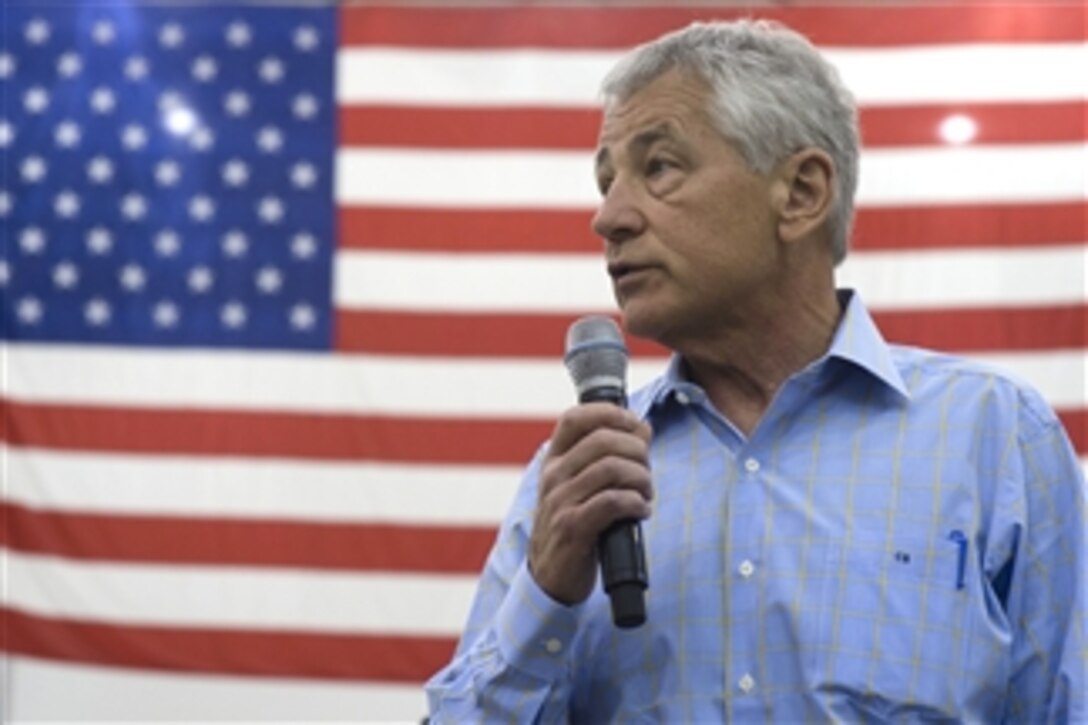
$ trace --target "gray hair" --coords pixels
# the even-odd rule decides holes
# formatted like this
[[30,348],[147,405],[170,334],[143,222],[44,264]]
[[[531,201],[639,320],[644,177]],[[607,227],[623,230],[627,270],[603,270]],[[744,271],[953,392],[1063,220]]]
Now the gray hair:
[[835,264],[845,259],[850,236],[858,174],[859,135],[855,100],[835,69],[805,37],[775,22],[743,20],[734,22],[696,23],[640,46],[623,56],[603,81],[602,92],[606,107],[625,100],[672,68],[693,71],[710,85],[714,94],[711,110],[723,135],[734,143],[750,167],[758,173],[768,173],[776,164],[805,147],[817,147],[831,155],[837,178],[830,223]]

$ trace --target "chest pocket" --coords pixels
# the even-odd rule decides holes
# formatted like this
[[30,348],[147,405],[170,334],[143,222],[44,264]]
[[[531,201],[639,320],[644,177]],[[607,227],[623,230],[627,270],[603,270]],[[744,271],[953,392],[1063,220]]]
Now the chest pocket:
[[882,534],[855,537],[848,543],[828,549],[827,580],[820,603],[817,645],[814,649],[814,689],[835,701],[833,709],[847,717],[882,715],[891,717],[954,718],[967,648],[966,620],[969,610],[968,570],[972,559],[969,540],[957,531],[945,538],[889,537]]

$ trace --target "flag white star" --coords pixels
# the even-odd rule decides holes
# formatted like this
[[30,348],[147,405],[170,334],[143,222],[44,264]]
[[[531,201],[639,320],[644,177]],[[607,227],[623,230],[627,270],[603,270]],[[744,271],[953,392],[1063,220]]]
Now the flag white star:
[[248,94],[241,90],[236,89],[227,94],[224,99],[224,107],[228,115],[235,117],[239,117],[247,115],[251,108],[251,100]]
[[0,52],[0,79],[7,79],[14,76],[17,66],[14,56],[6,52]]
[[58,124],[55,130],[54,136],[56,145],[61,148],[69,149],[73,148],[79,144],[81,139],[81,133],[80,126],[74,121],[70,120],[66,120]]
[[191,71],[194,78],[201,82],[210,82],[215,79],[218,74],[218,65],[212,56],[206,55],[201,55],[194,60]]
[[175,160],[169,159],[165,159],[156,164],[154,173],[156,181],[160,186],[169,187],[176,185],[181,175],[181,166]]
[[0,258],[0,287],[6,287],[11,278],[11,269],[8,261]]
[[283,147],[283,134],[278,128],[271,126],[265,126],[258,131],[257,136],[257,145],[264,153],[276,153]]
[[55,197],[54,202],[54,210],[57,216],[64,219],[70,219],[74,218],[78,215],[81,208],[81,201],[79,195],[75,192],[71,190],[64,190]]
[[248,315],[246,307],[240,302],[235,300],[227,303],[221,308],[220,317],[222,323],[226,328],[234,330],[239,329],[245,326],[247,321]]
[[35,86],[28,89],[23,96],[23,105],[27,112],[33,114],[39,114],[46,110],[50,103],[50,95],[46,89],[39,86]]
[[93,25],[91,33],[93,41],[99,45],[111,45],[116,38],[116,30],[113,24],[107,20],[100,20]]
[[144,270],[140,265],[133,263],[129,263],[122,267],[119,274],[119,282],[122,288],[129,292],[137,292],[145,288],[146,282],[146,274]]
[[215,137],[211,129],[206,126],[201,126],[194,130],[189,139],[191,147],[196,151],[205,152],[212,148],[215,141]]
[[312,26],[306,25],[296,29],[293,36],[293,41],[297,50],[304,52],[310,52],[316,49],[320,43],[320,37],[318,31]]
[[143,219],[147,216],[148,208],[148,203],[145,197],[137,192],[130,192],[121,198],[120,208],[123,217],[130,221],[138,221]]
[[264,222],[268,224],[274,224],[278,223],[282,220],[285,213],[285,206],[280,198],[273,196],[266,196],[259,201],[257,211],[259,218]]
[[202,294],[210,290],[214,282],[214,276],[211,270],[205,266],[198,266],[191,269],[188,275],[187,282],[190,289],[194,294]]
[[185,32],[181,25],[172,22],[164,25],[160,30],[158,38],[161,46],[170,49],[175,49],[181,46],[185,40]]
[[152,316],[155,325],[160,328],[174,328],[178,324],[180,317],[180,311],[178,306],[173,302],[169,300],[162,300],[153,307]]
[[317,170],[315,166],[308,162],[300,162],[292,166],[290,173],[291,182],[296,187],[302,189],[308,189],[313,187],[317,180]]
[[111,307],[107,300],[100,297],[95,297],[88,301],[84,308],[84,316],[87,323],[94,327],[101,327],[108,324],[112,315]]
[[307,331],[313,328],[316,323],[316,312],[312,306],[304,303],[300,303],[291,307],[289,311],[289,321],[292,328],[298,331]]
[[257,270],[255,282],[258,289],[265,294],[273,294],[277,292],[282,288],[283,282],[283,275],[278,269],[269,265],[267,265]]
[[271,56],[262,60],[258,67],[258,73],[260,77],[265,83],[272,84],[279,83],[283,78],[286,72],[285,64],[278,58]]
[[56,287],[63,290],[70,290],[77,286],[79,279],[79,271],[75,264],[69,261],[63,261],[54,266],[52,273],[53,282]]
[[194,221],[201,222],[208,222],[215,214],[216,209],[214,201],[207,195],[200,194],[190,199],[188,210],[189,215]]
[[34,325],[38,323],[44,315],[44,308],[40,300],[32,296],[28,296],[20,299],[17,304],[16,315],[20,322],[27,325]]
[[10,193],[6,190],[0,189],[0,218],[9,216],[14,206],[14,202]]
[[42,157],[36,156],[29,156],[24,159],[20,167],[20,175],[26,183],[33,184],[42,180],[46,175],[48,171],[48,166],[46,162]]
[[40,227],[25,227],[20,233],[19,242],[20,247],[23,252],[28,255],[36,255],[41,253],[45,248],[47,241],[46,235]]
[[175,90],[166,90],[158,96],[157,106],[161,114],[168,114],[179,109],[189,109],[190,107],[181,93]]
[[51,29],[48,23],[44,20],[40,18],[34,18],[24,27],[24,36],[28,43],[32,45],[42,45],[47,42],[51,34]]
[[223,236],[222,243],[222,248],[225,255],[231,258],[240,258],[246,254],[249,244],[248,239],[244,233],[237,229],[232,229]]
[[292,237],[290,248],[293,256],[299,259],[305,260],[313,257],[317,251],[317,241],[313,234],[304,231],[296,234]]
[[175,256],[179,252],[181,245],[181,239],[179,234],[172,229],[167,228],[159,231],[154,238],[153,244],[156,252],[159,256],[167,258]]
[[113,177],[114,169],[112,161],[107,157],[100,155],[92,158],[88,163],[87,168],[87,173],[93,183],[100,184],[104,184],[110,181]]
[[66,52],[59,57],[57,63],[57,71],[59,75],[65,78],[72,78],[80,74],[83,68],[82,60],[79,55],[73,52]]
[[103,115],[111,113],[116,108],[116,96],[110,88],[106,87],[98,87],[92,93],[90,99],[90,106],[95,113]]
[[0,119],[0,148],[5,148],[12,144],[16,136],[15,127],[5,119]]
[[150,65],[146,58],[139,56],[134,56],[127,59],[124,68],[124,75],[131,81],[137,82],[147,77],[150,71]]
[[249,170],[247,164],[241,160],[236,158],[230,160],[223,165],[221,172],[222,177],[227,186],[240,187],[247,183],[249,176]]
[[319,108],[318,101],[314,95],[307,93],[297,95],[293,100],[292,105],[292,111],[295,117],[301,120],[311,120],[317,115]]
[[85,242],[89,252],[93,255],[98,256],[102,256],[110,252],[113,246],[114,239],[112,234],[107,228],[100,226],[96,226],[89,230],[86,236]]
[[128,124],[122,131],[122,145],[127,149],[131,151],[139,150],[145,147],[148,141],[148,133],[143,127],[137,124]]
[[235,48],[241,48],[249,45],[252,39],[252,32],[249,26],[245,23],[241,21],[235,21],[228,26],[226,34],[228,44]]

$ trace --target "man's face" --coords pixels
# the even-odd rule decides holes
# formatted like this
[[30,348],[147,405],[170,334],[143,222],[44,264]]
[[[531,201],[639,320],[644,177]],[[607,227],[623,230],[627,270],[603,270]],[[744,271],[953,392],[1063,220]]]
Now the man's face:
[[603,199],[593,221],[594,231],[605,240],[606,260],[626,329],[633,334],[654,339],[675,349],[714,334],[717,326],[736,324],[745,318],[744,309],[773,286],[767,284],[776,269],[777,249],[770,180],[749,170],[740,155],[715,127],[708,113],[710,88],[698,78],[671,70],[622,103],[605,111],[595,168]]

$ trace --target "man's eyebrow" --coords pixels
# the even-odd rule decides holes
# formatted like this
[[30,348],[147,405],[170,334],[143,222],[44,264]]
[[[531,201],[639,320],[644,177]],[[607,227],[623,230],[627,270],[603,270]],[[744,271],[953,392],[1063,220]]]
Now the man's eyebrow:
[[[675,138],[675,134],[670,124],[664,123],[644,130],[638,133],[626,143],[628,149],[633,152],[641,152],[659,140]],[[599,168],[610,160],[610,151],[608,147],[600,147],[595,156],[595,167]]]

